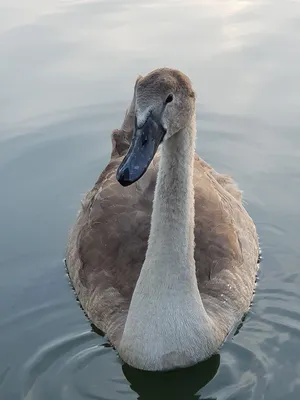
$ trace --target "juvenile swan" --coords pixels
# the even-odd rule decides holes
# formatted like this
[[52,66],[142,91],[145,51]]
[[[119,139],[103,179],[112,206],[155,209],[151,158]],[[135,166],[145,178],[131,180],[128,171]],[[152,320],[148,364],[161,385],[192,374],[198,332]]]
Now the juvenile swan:
[[[137,79],[132,103],[126,115],[122,128],[112,133],[113,148],[110,161],[93,188],[85,197],[75,225],[70,234],[67,252],[67,265],[72,283],[85,312],[92,322],[105,333],[124,361],[134,367],[147,370],[166,370],[189,366],[207,358],[219,349],[229,332],[235,327],[249,307],[253,295],[259,253],[258,238],[254,224],[242,204],[242,195],[230,177],[218,174],[195,154],[196,127],[195,94],[188,77],[176,70],[163,68]],[[159,145],[161,149],[160,157],[157,152]]]

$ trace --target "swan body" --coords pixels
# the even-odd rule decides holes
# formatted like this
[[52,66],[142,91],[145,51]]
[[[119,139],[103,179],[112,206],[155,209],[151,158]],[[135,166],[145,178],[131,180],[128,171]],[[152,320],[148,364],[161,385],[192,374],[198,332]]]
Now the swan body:
[[110,161],[93,188],[84,199],[77,220],[70,233],[67,251],[67,266],[72,283],[85,312],[93,323],[105,333],[124,361],[134,367],[147,370],[168,370],[192,365],[207,358],[217,351],[231,330],[238,324],[250,305],[255,285],[259,247],[255,225],[243,206],[241,193],[231,178],[217,173],[195,153],[196,130],[195,95],[188,77],[176,70],[163,68],[137,79],[133,100],[120,130],[114,131],[112,135],[113,148]]

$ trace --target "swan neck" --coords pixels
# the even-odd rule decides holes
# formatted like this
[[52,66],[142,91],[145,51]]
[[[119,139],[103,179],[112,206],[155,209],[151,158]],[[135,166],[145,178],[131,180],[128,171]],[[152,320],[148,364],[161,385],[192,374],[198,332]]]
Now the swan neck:
[[[162,146],[158,176],[153,205],[153,209],[147,255],[149,255],[151,259],[161,257],[163,262],[161,264],[164,269],[168,263],[172,265],[172,269],[178,268],[186,271],[191,270],[195,273],[194,249],[194,195],[193,178],[196,129],[194,121],[190,126],[178,132],[164,142]],[[173,260],[177,260],[176,264]]]

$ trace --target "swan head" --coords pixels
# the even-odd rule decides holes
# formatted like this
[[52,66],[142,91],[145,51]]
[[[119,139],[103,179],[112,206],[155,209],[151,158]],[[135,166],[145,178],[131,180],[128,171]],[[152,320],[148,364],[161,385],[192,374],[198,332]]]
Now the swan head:
[[135,86],[135,124],[132,138],[132,142],[127,154],[120,165],[117,172],[117,180],[124,186],[130,185],[140,179],[146,171],[150,164],[160,144],[190,125],[195,112],[195,93],[193,89],[189,78],[181,72],[177,70],[166,68],[152,71],[144,77],[138,77]]

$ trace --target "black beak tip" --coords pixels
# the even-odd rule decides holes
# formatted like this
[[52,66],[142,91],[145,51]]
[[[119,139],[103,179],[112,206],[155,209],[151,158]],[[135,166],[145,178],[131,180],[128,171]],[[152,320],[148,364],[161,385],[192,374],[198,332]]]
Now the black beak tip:
[[119,169],[118,170],[116,176],[117,179],[120,184],[125,187],[130,185],[134,182],[130,179],[129,174],[129,168],[121,169],[123,168]]

